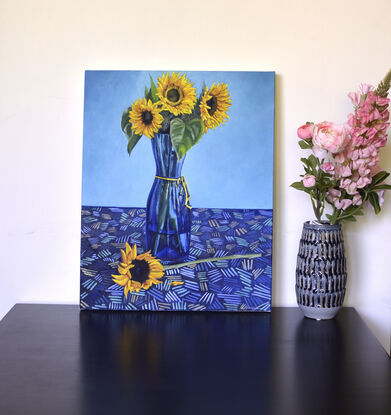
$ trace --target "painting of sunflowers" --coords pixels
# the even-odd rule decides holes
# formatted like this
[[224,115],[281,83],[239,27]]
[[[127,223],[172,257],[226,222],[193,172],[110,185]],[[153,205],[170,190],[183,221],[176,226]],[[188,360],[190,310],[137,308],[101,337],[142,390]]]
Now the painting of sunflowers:
[[274,88],[274,72],[180,71],[86,71],[85,82],[81,227],[80,306],[82,310],[177,311],[271,311],[273,196]]

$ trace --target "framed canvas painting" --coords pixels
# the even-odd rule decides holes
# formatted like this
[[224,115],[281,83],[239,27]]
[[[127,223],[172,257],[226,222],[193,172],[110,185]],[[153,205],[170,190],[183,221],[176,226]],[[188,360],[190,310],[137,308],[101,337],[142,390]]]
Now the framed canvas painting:
[[81,230],[80,309],[97,310],[208,311],[271,311],[273,186],[274,98],[274,72],[85,71],[85,86]]

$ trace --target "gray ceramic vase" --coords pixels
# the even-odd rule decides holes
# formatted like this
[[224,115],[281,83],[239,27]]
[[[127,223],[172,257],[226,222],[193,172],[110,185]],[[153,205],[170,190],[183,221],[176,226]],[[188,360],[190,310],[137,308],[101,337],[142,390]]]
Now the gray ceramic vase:
[[344,243],[342,229],[341,225],[331,225],[327,222],[304,222],[298,253],[296,271],[296,291],[297,303],[306,317],[318,320],[324,320],[331,319],[337,314],[338,310],[342,307],[346,289],[346,282],[347,276]]

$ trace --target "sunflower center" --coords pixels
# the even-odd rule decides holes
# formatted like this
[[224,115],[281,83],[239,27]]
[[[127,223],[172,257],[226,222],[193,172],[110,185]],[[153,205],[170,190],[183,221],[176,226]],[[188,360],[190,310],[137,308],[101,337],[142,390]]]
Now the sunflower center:
[[171,88],[167,89],[166,95],[166,99],[173,105],[178,105],[181,101],[183,97],[182,91],[179,88],[175,87],[169,87]]
[[131,268],[131,272],[132,280],[136,281],[142,284],[149,279],[150,269],[149,265],[146,260],[142,260],[135,259],[132,263],[135,267]]
[[145,125],[149,125],[151,124],[153,120],[153,116],[151,112],[149,111],[143,111],[142,116],[142,120],[144,124]]
[[212,116],[216,112],[217,108],[217,98],[213,96],[211,96],[213,97],[206,102],[206,103],[210,108],[208,110],[209,115]]

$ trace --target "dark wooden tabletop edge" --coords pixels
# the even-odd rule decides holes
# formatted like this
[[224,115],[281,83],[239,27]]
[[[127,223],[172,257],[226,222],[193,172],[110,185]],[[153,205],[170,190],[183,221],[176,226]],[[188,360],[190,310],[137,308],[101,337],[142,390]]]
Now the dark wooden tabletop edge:
[[[80,304],[74,303],[15,303],[0,321],[0,325],[7,320],[12,312],[19,308],[31,307],[36,308],[46,307],[49,308],[57,308],[61,307],[72,308],[79,311],[81,313],[116,313],[114,314],[129,313],[153,314],[158,313],[160,315],[170,315],[174,314],[189,315],[198,315],[202,314],[217,315],[250,315],[266,317],[271,317],[277,313],[284,310],[290,310],[295,313],[302,314],[298,306],[273,306],[271,312],[259,311],[239,311],[241,312],[233,311],[193,311],[189,310],[185,311],[175,310],[158,311],[148,310],[90,310],[81,308]],[[340,312],[355,313],[360,320],[364,323],[366,327],[370,330],[369,328],[357,312],[356,308],[348,306],[350,307],[343,307]]]

